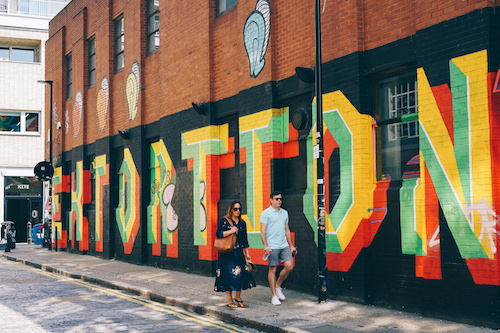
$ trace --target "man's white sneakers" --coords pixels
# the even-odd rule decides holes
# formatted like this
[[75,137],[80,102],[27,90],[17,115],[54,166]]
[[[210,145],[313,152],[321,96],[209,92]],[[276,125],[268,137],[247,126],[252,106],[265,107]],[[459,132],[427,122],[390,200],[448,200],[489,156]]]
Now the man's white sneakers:
[[282,291],[282,288],[280,288],[276,287],[275,289],[277,297],[282,301],[286,300],[286,298]]
[[281,305],[281,303],[278,297],[279,296],[273,296],[271,302],[273,305],[278,306],[276,305]]

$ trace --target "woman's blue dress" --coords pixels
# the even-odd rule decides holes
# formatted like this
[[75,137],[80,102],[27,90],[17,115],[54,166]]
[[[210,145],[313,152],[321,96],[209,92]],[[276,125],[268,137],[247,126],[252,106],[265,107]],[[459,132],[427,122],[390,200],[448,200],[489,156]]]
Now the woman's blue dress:
[[[214,290],[218,292],[237,291],[248,289],[256,286],[255,282],[247,266],[243,249],[249,247],[246,228],[246,223],[241,218],[237,225],[234,221],[233,224],[238,227],[237,239],[234,250],[229,253],[218,253],[218,259],[216,267],[216,277]],[[229,230],[231,227],[230,223],[224,218],[219,221],[216,236],[218,238],[222,238],[223,232]]]

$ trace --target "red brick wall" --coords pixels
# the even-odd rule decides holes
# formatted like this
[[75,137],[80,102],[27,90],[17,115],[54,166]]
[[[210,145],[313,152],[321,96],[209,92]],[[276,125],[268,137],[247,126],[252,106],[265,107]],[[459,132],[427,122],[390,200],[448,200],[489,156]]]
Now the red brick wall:
[[[293,75],[296,66],[313,67],[315,59],[314,47],[314,1],[294,0],[271,0],[271,33],[265,59],[267,64],[257,78],[250,77],[248,60],[243,40],[243,30],[246,19],[255,8],[256,0],[239,0],[238,5],[217,18],[215,14],[215,1],[177,2],[160,0],[160,49],[150,55],[146,54],[145,1],[102,1],[74,0],[51,21],[49,30],[50,38],[47,44],[47,79],[54,79],[54,93],[61,123],[65,125],[64,112],[68,109],[70,129],[63,141],[65,151],[110,135],[116,135],[119,130],[153,122],[165,116],[190,108],[192,102],[217,101],[234,95],[241,91],[272,80],[278,81]],[[499,0],[420,0],[401,1],[387,0],[322,0],[322,41],[324,62],[356,52],[371,49],[414,34],[419,30],[477,9],[498,4]],[[137,117],[130,121],[126,96],[126,81],[134,61],[139,62],[141,85]],[[116,74],[114,71],[113,19],[123,14],[125,24],[125,67]],[[104,75],[108,78],[110,92],[106,125],[101,132],[97,125],[97,97]],[[96,55],[97,59],[96,84],[88,88],[87,39],[93,34],[96,38]],[[72,113],[78,88],[82,91],[84,110],[80,134],[74,139]],[[64,55],[71,51],[73,55],[73,96],[66,101]]]

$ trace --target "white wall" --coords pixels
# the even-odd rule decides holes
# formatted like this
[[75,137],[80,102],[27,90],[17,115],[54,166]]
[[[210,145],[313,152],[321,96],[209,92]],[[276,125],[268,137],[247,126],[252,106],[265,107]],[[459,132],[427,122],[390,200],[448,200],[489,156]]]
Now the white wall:
[[[33,170],[35,165],[44,159],[44,141],[46,134],[44,130],[45,92],[46,86],[37,82],[39,80],[44,80],[45,68],[44,62],[45,56],[45,43],[48,38],[48,31],[27,29],[23,27],[0,27],[0,44],[16,44],[20,42],[28,44],[38,43],[40,50],[37,63],[26,63],[7,61],[0,61],[0,110],[25,111],[40,111],[39,133],[34,135],[30,134],[11,134],[4,132],[0,132],[0,221],[4,221],[4,176],[33,176]],[[27,18],[23,18],[18,24],[25,24]],[[5,18],[0,13],[0,23]],[[39,23],[39,18],[33,19]]]

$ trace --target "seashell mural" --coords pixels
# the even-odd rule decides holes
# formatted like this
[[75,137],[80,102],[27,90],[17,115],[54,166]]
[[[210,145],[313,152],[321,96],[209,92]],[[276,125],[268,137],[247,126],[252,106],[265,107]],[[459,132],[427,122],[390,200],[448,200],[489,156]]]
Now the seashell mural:
[[131,71],[128,76],[126,80],[126,96],[129,109],[129,120],[134,120],[137,114],[138,110],[138,103],[140,88],[140,71],[139,66],[137,61],[134,61]]
[[268,0],[258,0],[255,9],[248,17],[245,23],[244,30],[244,35],[243,33],[245,47],[249,61],[250,71],[250,76],[256,78],[264,68],[265,64],[265,57],[268,45],[270,33],[270,4]]
[[73,118],[73,123],[74,135],[75,139],[78,135],[80,130],[81,120],[83,109],[83,101],[82,94],[81,90],[78,90],[76,94],[75,101],[72,114]]
[[105,126],[108,108],[109,100],[109,87],[108,80],[106,76],[104,76],[101,83],[101,87],[98,93],[97,98],[97,108],[98,120],[99,130],[102,132]]

